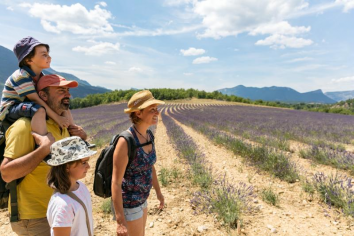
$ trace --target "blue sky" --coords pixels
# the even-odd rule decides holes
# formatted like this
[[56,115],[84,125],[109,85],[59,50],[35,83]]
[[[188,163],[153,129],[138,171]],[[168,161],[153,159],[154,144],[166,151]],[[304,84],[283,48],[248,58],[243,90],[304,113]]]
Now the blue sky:
[[276,86],[290,87],[300,92],[304,92],[321,89],[325,92],[351,90],[354,86],[354,4],[353,0],[210,0],[152,0],[148,1],[126,0],[98,1],[38,0],[34,1],[0,0],[0,45],[12,49],[15,43],[22,38],[29,35],[51,46],[52,68],[58,71],[71,73],[92,84],[112,89],[145,88],[192,88],[209,91],[240,85],[257,87]]

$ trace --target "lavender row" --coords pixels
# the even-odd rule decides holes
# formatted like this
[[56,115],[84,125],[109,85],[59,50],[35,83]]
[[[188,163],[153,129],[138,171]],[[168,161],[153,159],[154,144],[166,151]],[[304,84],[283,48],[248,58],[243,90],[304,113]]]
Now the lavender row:
[[181,156],[187,160],[193,173],[193,181],[200,186],[203,190],[195,193],[191,203],[196,213],[217,213],[218,217],[231,227],[236,229],[238,222],[241,222],[241,214],[244,209],[248,210],[253,194],[253,187],[242,183],[239,183],[238,187],[232,185],[225,179],[212,181],[211,167],[207,167],[208,163],[206,162],[204,154],[199,151],[197,146],[191,137],[185,133],[183,129],[176,124],[170,117],[166,116],[163,111],[162,116],[162,120],[167,129],[167,134],[174,144],[175,148],[179,154]]

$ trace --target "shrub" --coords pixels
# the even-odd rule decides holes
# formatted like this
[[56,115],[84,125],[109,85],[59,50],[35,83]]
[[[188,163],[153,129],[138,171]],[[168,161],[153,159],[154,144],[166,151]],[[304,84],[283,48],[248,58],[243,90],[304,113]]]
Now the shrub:
[[102,202],[101,209],[102,211],[107,214],[111,214],[112,210],[111,212],[111,199],[106,199]]
[[269,204],[276,206],[278,205],[279,199],[278,195],[274,193],[271,187],[268,188],[263,190],[262,193],[262,197],[263,201],[264,201]]

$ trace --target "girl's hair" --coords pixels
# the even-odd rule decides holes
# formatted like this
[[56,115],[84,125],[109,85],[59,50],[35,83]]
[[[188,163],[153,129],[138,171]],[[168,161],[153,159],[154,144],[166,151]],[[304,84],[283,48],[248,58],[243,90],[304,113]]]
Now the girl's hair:
[[35,48],[38,46],[44,46],[46,47],[48,52],[50,51],[48,50],[50,50],[48,45],[43,44],[39,44],[41,45],[38,45],[32,49],[32,50],[27,56],[23,58],[21,62],[19,64],[20,68],[21,67],[27,66],[30,67],[27,62],[28,60],[32,59],[35,55]]
[[[142,120],[138,117],[137,116],[135,112],[131,112],[130,115],[130,119],[133,124],[139,124],[141,121]],[[144,109],[140,110],[141,111]]]
[[69,174],[67,171],[68,166],[77,165],[83,160],[77,160],[75,161],[69,162],[65,164],[51,167],[47,177],[47,182],[48,186],[49,186],[62,194],[67,193],[71,186],[70,177],[69,179]]

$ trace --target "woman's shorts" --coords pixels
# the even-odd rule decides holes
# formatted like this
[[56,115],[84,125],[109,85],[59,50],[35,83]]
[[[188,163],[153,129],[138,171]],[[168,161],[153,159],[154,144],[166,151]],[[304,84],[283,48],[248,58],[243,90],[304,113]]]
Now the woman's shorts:
[[[143,217],[143,211],[146,207],[147,209],[147,199],[143,204],[137,207],[133,208],[123,208],[126,221],[133,221],[139,219]],[[113,214],[113,220],[116,220],[115,212],[114,210],[113,203],[111,200],[111,206]]]

